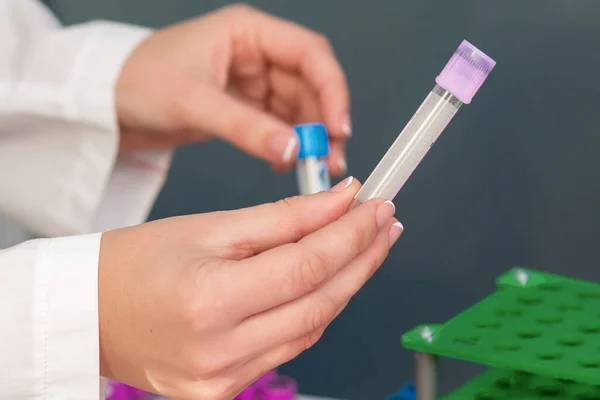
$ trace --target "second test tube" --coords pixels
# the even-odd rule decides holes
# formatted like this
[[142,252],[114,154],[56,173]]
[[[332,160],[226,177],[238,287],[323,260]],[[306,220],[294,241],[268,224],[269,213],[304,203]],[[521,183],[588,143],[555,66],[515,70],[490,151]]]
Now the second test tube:
[[299,148],[296,167],[299,193],[302,195],[312,194],[329,190],[331,185],[329,172],[327,164],[327,158],[330,152],[328,135],[325,126],[320,123],[311,123],[294,126],[294,128],[299,140]]

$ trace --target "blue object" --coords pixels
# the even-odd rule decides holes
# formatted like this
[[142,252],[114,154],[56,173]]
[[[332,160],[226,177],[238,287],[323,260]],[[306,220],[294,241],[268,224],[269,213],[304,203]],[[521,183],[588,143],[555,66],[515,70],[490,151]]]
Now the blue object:
[[304,159],[310,157],[320,158],[329,155],[330,150],[329,147],[329,141],[326,127],[321,123],[312,123],[308,124],[296,125],[294,128],[299,140],[299,148],[298,159]]
[[385,398],[387,399],[384,400],[416,400],[416,395],[415,390],[414,383],[411,382],[406,384],[396,393]]

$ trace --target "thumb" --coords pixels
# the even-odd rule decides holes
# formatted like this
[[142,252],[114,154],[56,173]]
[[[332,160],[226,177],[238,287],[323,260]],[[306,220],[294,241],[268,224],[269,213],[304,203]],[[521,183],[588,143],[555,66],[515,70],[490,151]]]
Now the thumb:
[[293,130],[290,126],[270,115],[236,98],[230,94],[217,87],[208,87],[198,90],[197,98],[192,100],[194,112],[193,122],[194,128],[209,131],[221,139],[249,154],[266,161],[277,169],[287,168],[295,161],[298,149],[298,140]]

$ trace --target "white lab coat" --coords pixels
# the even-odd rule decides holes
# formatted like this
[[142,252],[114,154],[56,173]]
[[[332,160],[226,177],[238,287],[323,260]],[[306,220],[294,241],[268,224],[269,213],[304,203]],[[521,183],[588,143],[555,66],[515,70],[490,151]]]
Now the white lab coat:
[[118,155],[118,127],[115,110],[114,86],[122,64],[132,49],[150,33],[147,29],[108,22],[95,22],[64,28],[48,10],[34,0],[0,0],[0,212],[23,225],[29,230],[49,239],[37,239],[0,251],[0,399],[81,400],[100,398],[97,278],[100,234],[95,232],[140,223],[146,219],[155,197],[163,184],[170,161],[170,152],[142,152],[126,155]]

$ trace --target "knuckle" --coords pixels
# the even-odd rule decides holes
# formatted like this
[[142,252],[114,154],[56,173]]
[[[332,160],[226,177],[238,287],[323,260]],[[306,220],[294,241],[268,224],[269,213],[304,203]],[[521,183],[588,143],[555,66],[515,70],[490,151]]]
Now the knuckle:
[[379,268],[383,263],[387,257],[389,253],[389,246],[385,245],[384,245],[377,254],[372,264],[372,268],[371,269],[373,272]]
[[304,221],[301,221],[299,213],[299,210],[302,209],[300,199],[297,197],[289,197],[278,201],[275,204],[278,209],[275,210],[277,215],[281,215],[285,216],[286,227],[290,229],[293,236],[299,238],[304,237],[306,233],[302,227]]
[[275,203],[277,207],[283,208],[282,212],[293,212],[296,208],[298,204],[298,198],[296,197],[288,197],[283,199],[279,200]]
[[204,355],[192,361],[191,366],[191,373],[194,378],[198,380],[205,380],[213,378],[215,369],[214,362],[208,355]]
[[203,382],[200,386],[196,387],[193,393],[189,398],[189,400],[222,400],[229,399],[232,397],[227,397],[227,393],[219,382],[211,381],[207,382]]
[[219,280],[208,276],[207,279],[197,279],[201,281],[207,281],[196,285],[183,285],[177,288],[177,293],[174,293],[175,305],[177,312],[178,323],[185,327],[186,330],[195,335],[204,335],[216,329],[220,329],[230,323],[230,318],[224,318],[231,306],[225,297],[206,295],[211,292],[210,286],[217,286],[222,284]]
[[307,350],[314,346],[320,339],[324,333],[324,329],[319,329],[317,330],[312,332],[306,335],[303,339],[301,343],[300,353],[301,352]]
[[192,362],[191,369],[191,374],[196,380],[209,381],[216,378],[224,370],[228,367],[228,364],[224,362],[224,359],[218,356],[215,352],[207,351],[203,355]]
[[315,39],[318,44],[323,48],[327,50],[332,50],[333,48],[332,44],[329,38],[326,36],[320,33],[316,33],[315,35]]
[[255,12],[255,9],[249,5],[244,3],[235,3],[224,8],[227,12],[235,16],[243,17]]
[[166,114],[169,121],[172,121],[176,128],[184,128],[193,125],[194,121],[195,115],[192,105],[196,103],[195,99],[196,95],[195,89],[189,85],[178,82],[171,82],[171,93],[169,98],[173,100],[167,103],[166,110]]
[[184,290],[181,290],[178,295],[179,299],[177,309],[179,310],[182,324],[191,332],[195,334],[199,333],[205,328],[201,318],[199,318],[203,311],[202,306],[194,295],[183,295]]
[[322,295],[315,300],[313,305],[306,312],[306,320],[305,325],[307,330],[311,332],[318,330],[328,325],[334,319],[336,309],[335,302],[326,296]]
[[233,243],[228,247],[228,257],[229,257],[235,260],[242,260],[256,255],[259,251],[255,245],[254,240],[250,239],[243,239],[245,240],[240,240]]
[[389,252],[387,246],[381,246],[381,248],[377,249],[369,260],[367,261],[360,280],[356,284],[353,288],[353,293],[358,292],[367,281],[368,281],[384,262]]
[[353,232],[352,237],[350,241],[351,248],[360,249],[366,249],[374,240],[376,238],[377,230],[374,222],[367,225],[363,224],[358,226]]
[[315,290],[327,279],[328,273],[328,268],[329,260],[322,253],[303,249],[299,244],[298,246],[300,255],[297,257],[300,261],[298,264],[297,283],[302,290],[310,292]]

